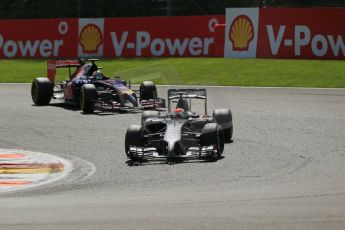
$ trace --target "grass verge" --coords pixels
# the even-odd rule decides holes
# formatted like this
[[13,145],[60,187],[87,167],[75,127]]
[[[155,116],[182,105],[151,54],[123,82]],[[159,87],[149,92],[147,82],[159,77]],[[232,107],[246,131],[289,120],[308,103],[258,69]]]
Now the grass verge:
[[[125,59],[103,60],[99,61],[98,65],[103,67],[103,72],[108,76],[118,75],[127,80],[131,80],[134,83],[139,83],[144,80],[152,80],[157,84],[200,85],[248,86],[289,87],[296,87],[345,88],[345,61],[299,60],[279,60],[257,59],[235,59],[213,58],[138,58],[136,59]],[[20,83],[31,82],[34,77],[46,76],[46,60],[0,60],[0,69],[1,73],[0,78],[0,83]],[[57,81],[67,79],[68,73],[67,69],[58,69]]]

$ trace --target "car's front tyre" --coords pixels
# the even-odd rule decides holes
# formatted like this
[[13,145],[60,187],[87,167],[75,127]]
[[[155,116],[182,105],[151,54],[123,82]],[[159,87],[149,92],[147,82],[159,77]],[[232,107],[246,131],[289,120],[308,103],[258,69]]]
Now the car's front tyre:
[[233,136],[233,127],[232,114],[230,109],[215,109],[213,113],[213,116],[218,124],[220,125],[222,129],[224,134],[224,138],[226,142],[230,142]]
[[140,91],[140,100],[144,100],[157,99],[157,90],[155,84],[151,81],[145,81],[141,83],[139,93]]
[[95,102],[98,98],[98,94],[95,85],[91,84],[85,84],[81,87],[80,96],[80,106],[81,110],[85,113],[93,113],[94,111],[94,100]]
[[208,158],[208,160],[213,161],[215,161],[220,157],[224,150],[224,139],[223,132],[221,126],[216,123],[207,123],[202,129],[202,131],[200,137],[200,145],[203,146],[209,146],[213,145],[214,147],[215,152],[213,155]]
[[142,144],[144,136],[144,134],[143,127],[140,125],[131,125],[127,130],[125,136],[125,150],[126,154],[129,159],[134,160],[135,158],[135,156],[130,155],[129,151],[131,146],[140,147]]

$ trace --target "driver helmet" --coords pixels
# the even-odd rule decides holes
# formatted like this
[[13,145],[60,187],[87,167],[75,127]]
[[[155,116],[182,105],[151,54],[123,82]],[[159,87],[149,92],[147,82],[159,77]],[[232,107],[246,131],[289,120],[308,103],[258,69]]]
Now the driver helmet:
[[95,80],[102,80],[104,78],[104,74],[99,70],[95,71],[94,71],[92,75]]
[[186,118],[186,113],[184,109],[179,107],[178,106],[175,110],[174,115],[175,113],[175,117],[180,118]]

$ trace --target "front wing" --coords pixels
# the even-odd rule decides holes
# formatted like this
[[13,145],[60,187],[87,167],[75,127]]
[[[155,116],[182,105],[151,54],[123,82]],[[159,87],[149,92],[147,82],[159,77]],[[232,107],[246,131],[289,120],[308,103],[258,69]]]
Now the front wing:
[[111,100],[107,101],[98,100],[94,101],[94,109],[102,111],[111,111],[122,110],[141,109],[145,110],[148,109],[154,109],[163,108],[166,106],[161,106],[165,104],[165,103],[164,99],[158,98],[159,99],[142,100],[139,107],[135,107],[121,104],[120,102],[115,101]]
[[151,160],[164,161],[176,159],[177,160],[201,160],[213,156],[217,153],[217,149],[215,149],[213,145],[209,145],[211,146],[189,147],[185,155],[159,155],[158,150],[154,147],[137,147],[133,146],[129,148],[128,156],[131,158],[146,160]]

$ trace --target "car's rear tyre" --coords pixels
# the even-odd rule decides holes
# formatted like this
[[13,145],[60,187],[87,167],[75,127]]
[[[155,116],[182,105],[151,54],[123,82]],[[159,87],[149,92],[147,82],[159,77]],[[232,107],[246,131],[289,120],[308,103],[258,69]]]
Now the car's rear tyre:
[[155,84],[151,81],[145,81],[141,83],[139,93],[140,91],[140,100],[144,100],[157,99],[157,90]]
[[223,132],[221,128],[221,126],[216,123],[208,123],[202,128],[202,132],[200,136],[200,145],[203,146],[208,146],[213,145],[217,150],[217,152],[208,158],[208,160],[213,161],[217,160],[220,157],[224,150],[224,139]]
[[31,90],[31,94],[34,104],[39,105],[48,105],[53,95],[53,91],[54,85],[48,78],[42,78],[44,77],[40,78],[35,78],[32,83]]
[[143,127],[140,125],[131,125],[127,130],[125,136],[125,150],[127,157],[133,160],[137,157],[133,156],[132,157],[129,153],[130,146],[140,147],[142,145],[144,136]]
[[144,111],[142,114],[141,121],[142,126],[147,118],[152,118],[150,117],[154,118],[159,116],[159,111],[151,110],[146,110],[148,111]]
[[232,114],[230,110],[231,109],[215,109],[213,113],[213,116],[218,124],[222,127],[223,132],[224,136],[224,140],[227,142],[231,141],[231,140],[233,136],[233,129]]
[[80,106],[81,110],[85,113],[92,113],[94,110],[94,100],[95,102],[98,98],[98,94],[95,85],[91,84],[85,84],[81,87],[80,96]]

